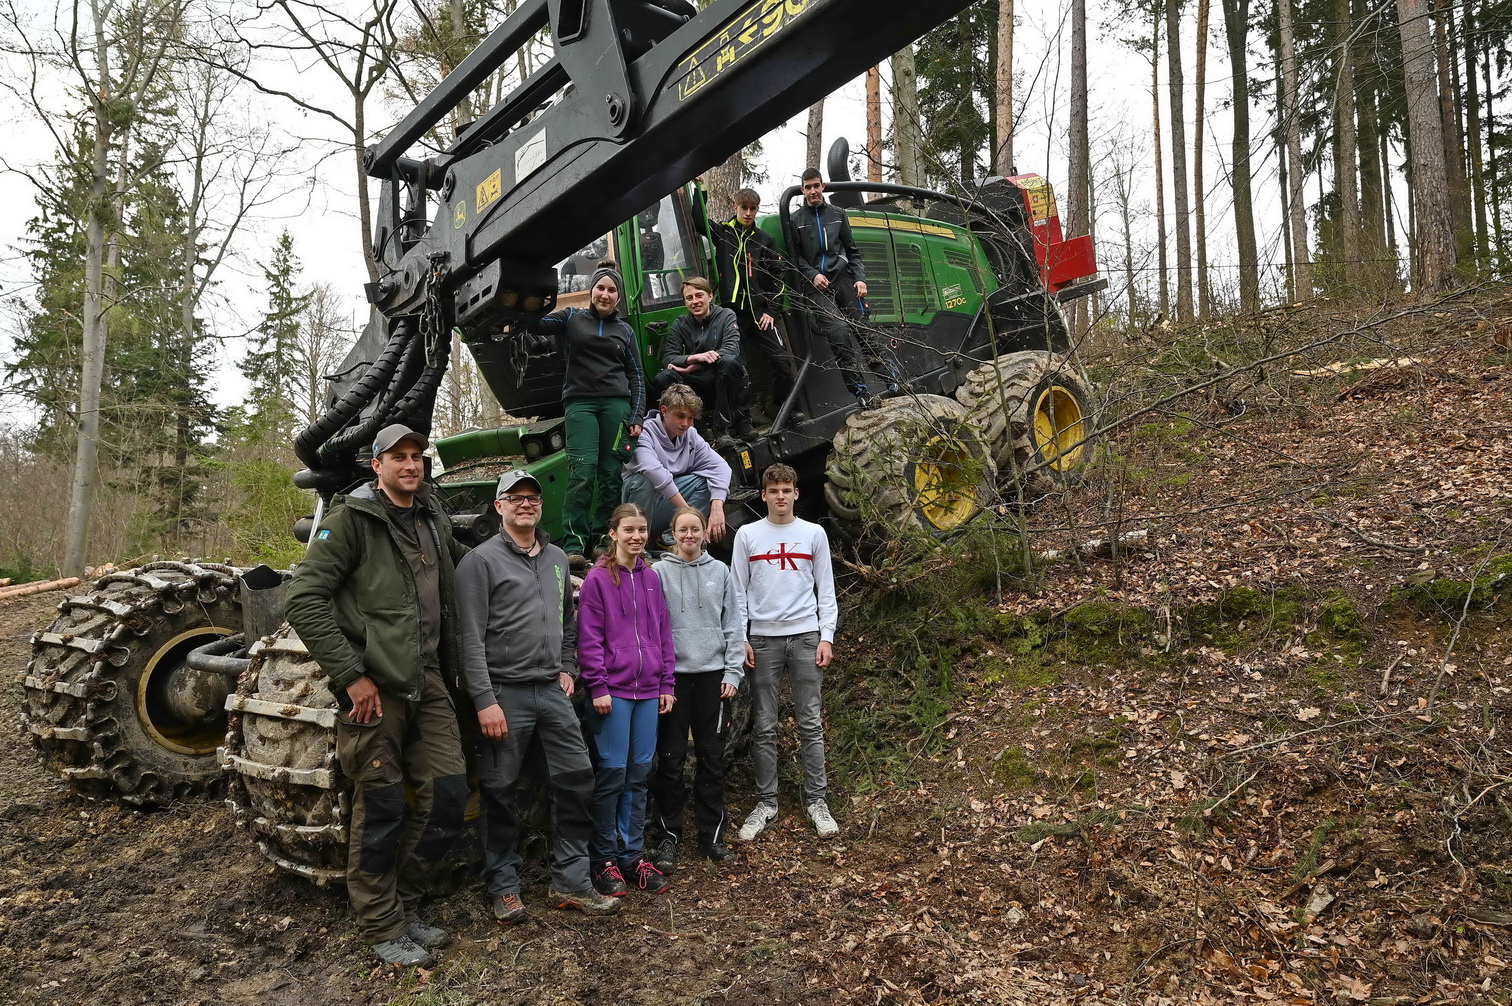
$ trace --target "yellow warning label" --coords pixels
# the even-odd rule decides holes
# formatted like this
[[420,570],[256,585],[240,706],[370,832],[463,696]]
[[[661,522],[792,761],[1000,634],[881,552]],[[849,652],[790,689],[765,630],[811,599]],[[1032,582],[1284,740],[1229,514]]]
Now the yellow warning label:
[[746,471],[752,469],[752,462],[750,454],[748,450],[741,450],[740,455],[743,467]]
[[497,169],[476,187],[476,209],[479,214],[488,206],[499,199],[502,194],[502,182],[501,169]]
[[849,219],[853,227],[864,227],[880,229],[889,229],[901,232],[925,234],[949,238],[956,236],[956,232],[946,226],[920,221],[852,215]]
[[811,6],[813,0],[754,0],[684,57],[677,68],[683,73],[677,84],[679,102],[696,93],[721,72],[736,64],[791,24]]
[[1008,179],[1020,187],[1025,193],[1033,223],[1041,223],[1058,214],[1053,189],[1044,177],[1036,175],[1021,175]]

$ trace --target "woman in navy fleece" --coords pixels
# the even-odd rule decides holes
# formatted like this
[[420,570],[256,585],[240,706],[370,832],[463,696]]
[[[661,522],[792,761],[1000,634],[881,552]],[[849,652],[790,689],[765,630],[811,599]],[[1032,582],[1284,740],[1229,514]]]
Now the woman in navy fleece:
[[667,606],[659,578],[642,557],[648,534],[647,515],[638,505],[627,503],[615,508],[609,519],[610,552],[587,574],[580,592],[578,610],[578,652],[580,680],[593,705],[588,720],[597,752],[595,786],[591,806],[593,833],[590,848],[594,886],[605,896],[623,896],[631,882],[644,891],[660,894],[671,887],[665,877],[643,853],[648,782],[657,741],[658,715],[670,711],[674,702],[675,653]]

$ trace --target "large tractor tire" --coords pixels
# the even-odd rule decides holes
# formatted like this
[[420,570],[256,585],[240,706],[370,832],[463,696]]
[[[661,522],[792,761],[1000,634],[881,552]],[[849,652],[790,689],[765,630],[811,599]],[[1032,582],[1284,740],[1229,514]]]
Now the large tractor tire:
[[47,766],[88,796],[117,797],[132,805],[149,806],[204,795],[220,786],[221,772],[215,749],[226,731],[224,701],[235,682],[230,677],[193,671],[185,666],[185,656],[194,648],[242,630],[236,569],[211,563],[157,562],[135,569],[107,574],[88,593],[62,601],[54,623],[32,637],[33,653],[24,681],[23,722]]
[[272,639],[254,644],[250,652],[252,662],[225,706],[231,713],[221,760],[231,779],[228,801],[240,824],[253,831],[259,850],[278,867],[323,884],[344,879],[350,790],[336,757],[336,703],[325,674],[287,624]]
[[930,394],[884,400],[878,408],[854,412],[835,438],[826,466],[825,498],[833,515],[850,534],[862,533],[872,524],[886,533],[900,529],[917,529],[934,536],[944,536],[961,529],[992,501],[996,472],[987,444],[969,422],[964,408],[953,400]]
[[970,372],[956,393],[971,422],[989,444],[998,472],[1005,478],[1045,479],[1062,484],[1074,483],[1083,475],[1092,453],[1090,439],[1095,425],[1093,398],[1086,379],[1068,358],[1046,351],[1036,350],[1004,354]]

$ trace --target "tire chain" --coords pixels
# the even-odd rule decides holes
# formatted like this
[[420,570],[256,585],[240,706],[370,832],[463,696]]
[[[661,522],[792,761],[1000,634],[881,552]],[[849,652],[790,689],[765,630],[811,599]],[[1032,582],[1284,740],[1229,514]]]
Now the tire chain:
[[33,655],[23,682],[22,725],[44,761],[62,777],[88,796],[116,796],[131,805],[148,805],[196,796],[215,788],[219,780],[197,781],[173,780],[140,768],[123,740],[111,705],[117,698],[120,685],[112,673],[130,664],[132,641],[150,632],[156,619],[181,612],[191,603],[214,604],[227,600],[239,587],[236,568],[216,563],[161,561],[100,577],[88,593],[66,599],[56,607],[60,614],[48,628],[32,634]]

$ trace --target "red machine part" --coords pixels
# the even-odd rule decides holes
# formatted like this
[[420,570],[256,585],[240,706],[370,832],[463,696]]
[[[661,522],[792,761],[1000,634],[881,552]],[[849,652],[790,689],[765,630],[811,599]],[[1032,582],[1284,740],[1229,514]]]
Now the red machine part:
[[1040,267],[1042,281],[1052,295],[1081,279],[1094,275],[1098,271],[1091,235],[1085,235],[1068,239],[1064,237],[1053,188],[1044,177],[1031,173],[1012,176],[1007,180],[1019,189],[1024,200],[1034,240],[1036,259]]

